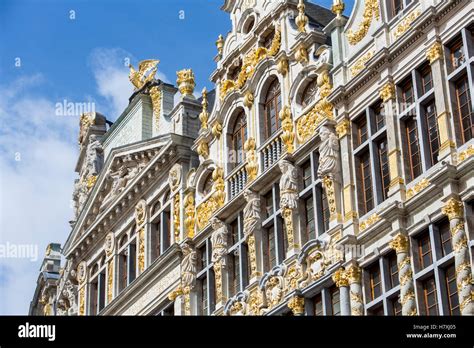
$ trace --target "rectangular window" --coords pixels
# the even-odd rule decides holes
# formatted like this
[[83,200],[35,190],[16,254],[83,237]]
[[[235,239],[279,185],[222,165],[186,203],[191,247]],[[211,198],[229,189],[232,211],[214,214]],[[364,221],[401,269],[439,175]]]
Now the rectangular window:
[[314,315],[317,316],[323,316],[324,314],[323,309],[323,305],[322,298],[321,294],[319,294],[314,297],[313,298],[313,303]]
[[105,271],[103,271],[99,274],[98,285],[99,283],[98,292],[98,298],[99,296],[98,303],[98,312],[100,312],[105,306],[106,289],[105,288],[106,284],[105,277]]
[[469,85],[467,76],[465,75],[455,84],[456,94],[456,107],[460,125],[461,129],[462,142],[465,143],[474,137],[474,114],[472,111],[471,99]]
[[304,202],[305,213],[306,223],[306,234],[307,240],[311,240],[316,238],[316,229],[315,222],[314,205],[313,196],[311,195],[305,199]]
[[269,271],[270,270],[277,264],[276,255],[275,235],[275,231],[273,226],[271,227],[266,229],[265,242],[266,242],[265,249],[266,262],[265,263],[265,271]]
[[383,305],[382,305],[368,311],[368,315],[373,316],[384,316],[384,310]]
[[434,277],[430,277],[422,282],[423,293],[424,295],[425,315],[439,315],[438,308],[437,292],[436,285]]
[[206,244],[199,249],[199,270],[203,270],[207,265],[207,251]]
[[309,187],[312,183],[312,168],[311,163],[309,160],[302,165],[303,173],[303,183],[305,188]]
[[390,184],[390,177],[388,157],[388,148],[387,141],[388,140],[384,139],[378,143],[378,148],[379,164],[380,170],[380,174],[382,185],[382,191],[384,201],[387,197]]
[[126,252],[124,252],[119,255],[119,292],[123,290],[127,285],[128,281],[127,280],[128,276],[127,265],[127,257]]
[[420,269],[423,269],[427,267],[432,264],[432,251],[429,234],[428,232],[425,232],[422,236],[418,238],[417,243],[418,241],[418,251],[419,263]]
[[136,252],[136,244],[132,242],[129,246],[129,261],[128,259],[129,265],[128,264],[129,278],[128,283],[127,285],[134,281],[136,277],[136,257],[137,259]]
[[232,256],[232,269],[233,273],[232,286],[232,294],[230,295],[234,295],[240,291],[240,286],[239,288],[240,282],[240,264],[239,255],[235,253],[235,250]]
[[339,289],[335,286],[333,286],[330,290],[331,303],[332,315],[335,316],[339,316],[340,314],[340,296]]
[[207,280],[206,276],[205,276],[200,279],[201,287],[201,313],[199,314],[203,315],[207,315],[208,313],[209,306],[208,297],[207,290],[208,292],[207,284]]
[[456,277],[455,266],[451,264],[445,271],[445,277],[447,292],[447,301],[450,315],[460,315],[458,292],[457,288]]
[[406,135],[407,139],[408,151],[408,163],[410,171],[409,176],[411,181],[418,177],[422,172],[422,167],[420,153],[419,140],[417,127],[417,123],[415,119],[410,119],[405,122]]
[[272,215],[274,211],[273,201],[273,197],[272,190],[269,191],[264,197],[264,198],[266,217],[268,217]]
[[360,194],[361,202],[360,207],[361,215],[364,215],[368,212],[372,210],[374,206],[373,197],[372,181],[371,166],[370,156],[369,151],[360,156],[359,161],[360,180],[361,186]]
[[92,315],[96,315],[97,314],[97,310],[98,290],[98,280],[96,279],[91,283],[90,290],[90,312]]
[[399,285],[399,277],[398,273],[397,256],[395,252],[393,252],[389,254],[388,259],[388,263],[390,279],[390,284],[391,288],[393,288],[398,285]]
[[232,243],[233,245],[238,243],[239,239],[239,234],[238,221],[237,219],[230,223],[231,234],[232,238]]
[[396,17],[403,9],[404,7],[403,0],[392,0],[392,17]]
[[403,106],[402,104],[402,110],[406,110],[408,108],[413,104],[414,100],[414,93],[412,79],[411,77],[405,81],[401,86],[401,93]]
[[437,225],[440,238],[441,248],[442,255],[443,257],[449,254],[453,251],[452,246],[451,236],[450,225],[449,220],[445,219]]
[[395,316],[401,316],[402,314],[402,307],[400,302],[399,301],[398,297],[397,297],[393,299],[392,298],[391,303],[394,317]]
[[364,114],[357,122],[356,120],[357,140],[356,146],[358,146],[365,142],[368,138],[368,130],[366,117]]
[[322,224],[323,230],[318,233],[321,234],[325,232],[329,229],[330,213],[329,206],[326,194],[326,191],[320,186],[319,185],[321,201],[320,205],[322,208]]
[[464,54],[464,48],[463,43],[461,38],[451,45],[450,49],[450,53],[451,63],[453,68],[456,69],[466,62],[466,58]]
[[382,129],[385,125],[385,121],[384,104],[380,102],[379,102],[372,108],[374,113],[375,128],[375,132],[376,132]]
[[436,109],[434,101],[432,101],[424,107],[424,114],[425,120],[427,127],[427,131],[430,154],[431,165],[437,164],[438,160],[438,156],[440,144],[439,143],[439,136]]
[[380,267],[378,262],[368,269],[369,280],[370,286],[370,297],[371,301],[375,300],[376,298],[380,296],[382,292],[381,279]]
[[420,71],[421,82],[422,94],[423,95],[430,91],[433,87],[433,84],[431,66],[427,64],[421,68]]

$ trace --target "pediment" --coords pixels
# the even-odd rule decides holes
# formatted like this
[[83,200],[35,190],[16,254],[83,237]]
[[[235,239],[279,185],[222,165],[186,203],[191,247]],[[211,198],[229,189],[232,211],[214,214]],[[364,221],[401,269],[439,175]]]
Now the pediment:
[[148,140],[117,148],[112,150],[106,161],[103,168],[91,189],[65,246],[64,252],[68,253],[68,248],[75,244],[82,239],[91,226],[95,224],[100,220],[104,219],[106,215],[113,214],[124,207],[125,201],[130,200],[134,194],[136,186],[145,177],[149,178],[157,174],[157,164],[162,165],[169,162],[169,158],[173,155],[174,149],[172,136],[167,135],[155,138],[153,141]]

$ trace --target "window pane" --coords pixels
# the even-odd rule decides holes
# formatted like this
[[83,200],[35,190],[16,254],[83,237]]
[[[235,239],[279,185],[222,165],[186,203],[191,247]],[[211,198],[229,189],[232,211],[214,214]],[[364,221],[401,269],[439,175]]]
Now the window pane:
[[397,256],[395,252],[393,252],[389,254],[388,258],[390,281],[391,289],[399,284],[398,266],[397,263]]
[[474,132],[474,114],[472,111],[471,99],[469,86],[467,76],[463,76],[456,84],[456,92],[457,112],[459,120],[461,127],[462,142],[464,143],[468,141],[473,138]]
[[332,314],[332,315],[337,316],[341,315],[340,314],[340,296],[339,289],[336,287],[332,287],[330,291],[331,296]]
[[438,315],[437,289],[436,288],[435,280],[433,277],[426,279],[422,284],[424,294],[425,314],[428,315]]
[[432,261],[432,253],[430,239],[428,232],[425,232],[420,238],[419,236],[418,242],[419,264],[421,269],[425,268],[430,265],[431,265]]
[[378,145],[378,151],[380,171],[380,175],[382,184],[382,192],[384,201],[387,197],[390,184],[390,177],[388,157],[388,149],[387,140],[383,139]]
[[408,163],[410,172],[409,175],[409,181],[411,181],[418,177],[422,172],[422,168],[420,154],[419,142],[417,126],[417,122],[413,119],[408,119],[405,124],[408,147],[408,157],[409,161]]
[[445,270],[445,277],[447,292],[447,301],[449,310],[451,315],[460,315],[459,302],[457,287],[456,280],[456,276],[455,267],[456,266],[452,265]]
[[438,161],[439,145],[440,147],[439,140],[439,136],[436,109],[434,101],[425,106],[424,111],[425,121],[428,128],[428,140],[429,144],[431,165],[435,165]]

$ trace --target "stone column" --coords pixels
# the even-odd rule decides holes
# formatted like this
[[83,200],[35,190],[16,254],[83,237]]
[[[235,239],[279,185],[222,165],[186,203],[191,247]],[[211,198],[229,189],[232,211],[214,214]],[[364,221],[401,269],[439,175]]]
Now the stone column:
[[455,143],[453,137],[453,133],[451,129],[449,107],[448,91],[446,89],[444,74],[443,45],[439,42],[435,42],[426,50],[426,56],[431,66],[432,76],[434,89],[436,105],[437,118],[439,134],[440,147],[438,156],[440,161],[447,157],[455,153]]
[[259,195],[249,189],[248,189],[243,193],[247,203],[244,209],[244,233],[248,246],[248,254],[250,266],[250,284],[257,282],[263,268],[263,262],[261,253],[257,251],[257,245],[262,246],[261,233],[261,204]]
[[223,307],[227,299],[226,295],[227,283],[227,278],[226,273],[227,269],[226,258],[228,243],[228,227],[224,222],[215,217],[211,221],[211,225],[214,231],[211,236],[213,269],[215,274],[216,310],[218,310]]
[[451,236],[451,240],[455,256],[456,278],[461,315],[474,315],[474,297],[472,272],[468,246],[468,239],[465,230],[465,226],[463,210],[463,204],[461,201],[451,198],[446,203],[442,209],[442,213],[448,217],[450,222]]
[[342,219],[341,208],[340,161],[340,152],[339,141],[334,131],[332,126],[326,125],[322,125],[319,131],[321,142],[319,149],[320,156],[319,161],[318,176],[322,179],[324,188],[325,189],[330,213],[330,229],[340,223]]
[[347,268],[346,272],[350,288],[350,295],[351,315],[356,316],[360,316],[364,314],[364,307],[362,294],[361,275],[361,271],[360,267],[356,264],[352,264]]
[[299,252],[299,246],[298,219],[298,171],[292,163],[286,160],[280,160],[279,165],[282,174],[280,181],[280,207],[282,211],[282,218],[283,216],[286,231],[288,244],[287,257],[294,255]]
[[346,272],[342,267],[334,273],[332,278],[336,285],[339,289],[340,293],[340,302],[341,314],[346,316],[351,314],[351,308],[349,296],[349,283],[348,276]]
[[397,256],[397,260],[400,288],[400,301],[402,305],[402,315],[409,316],[417,315],[417,309],[414,288],[413,273],[411,264],[411,260],[409,256],[409,240],[407,236],[401,233],[398,233],[389,244],[390,248],[395,249]]
[[196,261],[197,259],[195,250],[191,246],[189,242],[185,242],[181,248],[183,256],[181,263],[181,290],[183,295],[184,309],[184,315],[192,315],[191,297],[191,293],[194,289],[196,281]]
[[357,211],[355,203],[355,188],[352,176],[352,156],[350,156],[351,150],[350,122],[347,118],[343,118],[336,126],[336,131],[339,138],[341,157],[342,172],[343,198],[344,212],[344,222],[348,222],[357,218]]
[[396,97],[395,86],[392,81],[388,81],[381,89],[379,93],[381,99],[384,105],[384,109],[383,109],[385,116],[387,131],[387,136],[388,156],[390,177],[390,181],[388,193],[388,196],[392,196],[397,194],[404,190],[403,169],[401,161],[401,147],[398,136],[399,132],[399,125],[395,103]]
[[289,307],[294,315],[295,316],[304,316],[305,302],[304,297],[298,296],[299,295],[295,295],[289,300],[288,305],[288,309]]

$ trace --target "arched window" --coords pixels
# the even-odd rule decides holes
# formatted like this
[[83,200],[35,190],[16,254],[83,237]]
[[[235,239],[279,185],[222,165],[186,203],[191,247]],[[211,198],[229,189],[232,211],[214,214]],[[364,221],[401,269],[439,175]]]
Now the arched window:
[[213,182],[212,175],[213,174],[209,173],[206,178],[203,184],[202,189],[202,193],[203,197],[207,196],[211,191],[212,190]]
[[281,109],[281,99],[280,84],[276,78],[271,84],[268,90],[264,103],[265,130],[265,139],[269,138],[272,135],[277,131],[280,127],[279,113]]
[[247,137],[247,131],[246,116],[243,110],[238,115],[236,120],[232,129],[231,138],[231,145],[234,152],[234,158],[236,162],[236,166],[244,162],[244,154],[243,147]]
[[307,85],[303,92],[301,103],[303,107],[304,108],[310,104],[314,101],[317,93],[318,88],[317,85],[317,81],[318,80],[314,79]]

